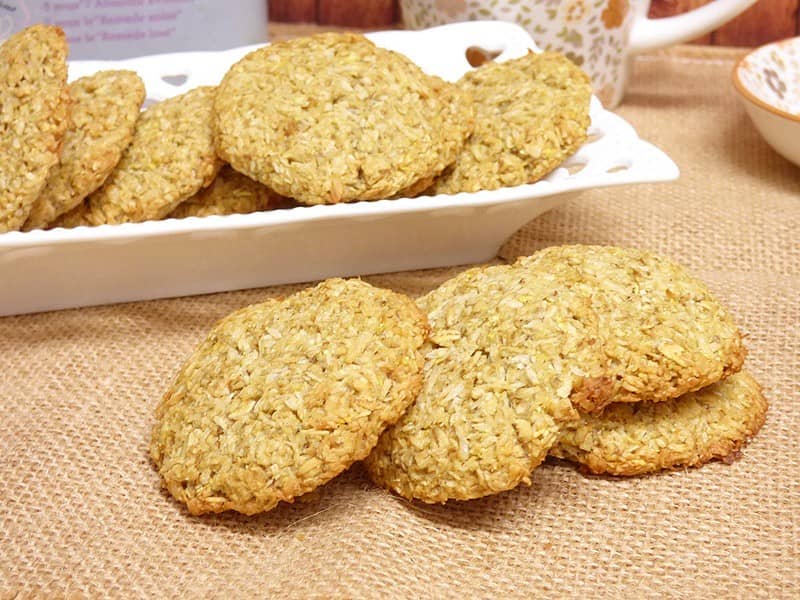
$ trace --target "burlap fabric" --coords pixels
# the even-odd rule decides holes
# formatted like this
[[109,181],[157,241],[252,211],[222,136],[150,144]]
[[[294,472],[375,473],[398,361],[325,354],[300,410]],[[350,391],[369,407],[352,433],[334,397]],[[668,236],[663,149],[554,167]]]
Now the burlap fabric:
[[[683,48],[638,59],[630,92],[620,112],[645,137],[666,150],[683,168],[680,182],[590,192],[523,227],[501,252],[506,258],[558,243],[605,243],[649,248],[689,265],[728,304],[747,336],[748,367],[764,386],[772,406],[765,426],[737,463],[631,479],[587,477],[565,463],[549,463],[534,472],[533,486],[477,501],[439,506],[411,504],[372,486],[358,465],[306,501],[251,518],[234,515],[191,517],[162,491],[147,454],[153,407],[183,359],[217,319],[240,306],[297,288],[267,289],[0,319],[0,590],[6,595],[153,597],[465,597],[790,598],[800,590],[799,532],[800,510],[800,396],[796,378],[800,368],[800,170],[774,154],[753,129],[731,88],[729,74],[738,52]],[[431,288],[458,269],[368,277],[373,283],[416,294]]]

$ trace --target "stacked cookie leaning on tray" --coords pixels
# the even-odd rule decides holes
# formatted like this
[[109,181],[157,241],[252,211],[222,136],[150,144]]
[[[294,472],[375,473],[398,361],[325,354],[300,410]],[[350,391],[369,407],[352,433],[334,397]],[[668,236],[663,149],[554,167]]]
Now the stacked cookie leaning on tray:
[[706,286],[671,261],[640,250],[595,246],[551,247],[511,264],[468,269],[416,301],[357,280],[332,279],[286,298],[244,308],[221,320],[188,360],[157,407],[150,452],[166,488],[193,513],[234,510],[249,514],[265,511],[315,489],[361,459],[374,482],[407,498],[433,503],[479,498],[531,483],[532,471],[550,455],[570,460],[597,474],[636,475],[736,458],[739,449],[764,423],[767,405],[757,382],[742,367],[746,351],[730,313],[713,298]]
[[3,130],[0,134],[0,151],[9,158],[0,165],[0,178],[6,182],[0,204],[0,232],[125,223],[163,219],[251,212],[304,205],[327,204],[491,189],[534,182],[549,173],[580,147],[587,135],[591,91],[586,74],[558,53],[531,54],[502,63],[490,63],[471,71],[454,84],[428,74],[401,54],[378,47],[360,34],[330,33],[276,43],[250,53],[229,69],[218,86],[201,87],[142,109],[145,87],[137,74],[129,71],[103,71],[67,84],[67,44],[61,29],[39,24],[12,36],[0,49]]

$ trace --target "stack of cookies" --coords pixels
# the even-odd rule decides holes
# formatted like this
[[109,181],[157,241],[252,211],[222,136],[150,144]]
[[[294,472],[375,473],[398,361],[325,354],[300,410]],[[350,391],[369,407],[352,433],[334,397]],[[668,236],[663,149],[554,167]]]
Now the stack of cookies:
[[140,112],[145,96],[145,86],[137,74],[130,71],[102,71],[67,85],[67,44],[62,29],[37,24],[13,36],[0,47],[0,103],[3,112],[0,133],[0,179],[3,183],[0,199],[0,232],[82,224],[118,223],[162,218],[213,181],[222,164],[216,155],[211,124],[214,88],[200,88]]
[[218,86],[200,88],[140,110],[146,94],[141,79],[130,71],[105,71],[67,84],[67,44],[61,29],[39,24],[15,35],[0,47],[0,102],[4,126],[0,132],[0,180],[6,182],[0,202],[0,231],[113,224],[161,219],[252,212],[300,204],[314,205],[494,189],[534,182],[553,170],[584,143],[589,122],[590,85],[586,74],[558,53],[533,54],[503,63],[489,63],[470,72],[455,84],[427,74],[401,54],[377,47],[361,35],[331,33],[281,42],[256,50],[231,67]]
[[594,246],[551,247],[509,265],[474,268],[460,274],[416,301],[356,280],[331,280],[287,298],[242,309],[220,322],[187,362],[158,407],[150,452],[168,490],[194,513],[234,510],[252,514],[305,494],[363,458],[372,481],[407,498],[430,502],[479,498],[530,483],[532,471],[551,455],[577,462],[593,473],[633,475],[702,464],[715,458],[730,460],[763,423],[767,406],[756,381],[741,369],[746,351],[730,313],[715,300],[705,286],[672,261],[639,250]]
[[580,463],[593,473],[632,475],[685,466],[696,466],[715,458],[729,458],[763,423],[767,405],[753,377],[741,371],[745,353],[741,337],[729,313],[713,298],[706,287],[673,262],[639,250],[586,246],[551,247],[509,265],[468,270],[417,301],[427,313],[432,331],[427,345],[422,390],[416,402],[382,438],[365,463],[373,481],[406,497],[431,502],[475,498],[511,489],[522,482],[529,483],[531,471],[550,454]]

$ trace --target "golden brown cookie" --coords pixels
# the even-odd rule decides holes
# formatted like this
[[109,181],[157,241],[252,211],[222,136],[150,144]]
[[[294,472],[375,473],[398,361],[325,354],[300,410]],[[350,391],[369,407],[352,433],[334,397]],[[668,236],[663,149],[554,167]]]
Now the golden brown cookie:
[[190,357],[157,408],[151,446],[152,457],[170,493],[195,514],[231,510],[252,514],[272,509],[280,501],[289,501],[320,486],[369,453],[385,427],[396,421],[416,395],[421,385],[422,356],[419,350],[429,329],[424,315],[408,297],[355,280],[332,279],[281,300],[273,300],[239,310],[219,322]]
[[534,182],[551,171],[573,153],[585,141],[590,120],[589,109],[591,90],[587,75],[563,55],[553,52],[531,53],[523,57],[500,63],[489,62],[465,74],[457,85],[473,97],[476,114],[475,129],[453,165],[444,172],[426,193],[433,194],[488,190]]
[[119,161],[123,151],[131,141],[140,109],[145,97],[145,87],[138,75],[131,71],[101,71],[96,74],[79,79],[68,86],[72,103],[71,124],[66,133],[58,164],[51,170],[44,188],[34,203],[23,230],[43,228],[62,214],[71,210],[87,196],[101,186]]
[[119,163],[100,189],[89,196],[84,219],[90,225],[111,224],[163,219],[182,202],[212,182],[222,163],[217,158],[213,141],[212,124],[213,87],[200,87],[179,96],[165,100],[146,109],[138,118],[131,143],[125,150]]
[[[557,277],[571,280],[570,287],[590,301],[600,320],[600,333],[608,366],[603,378],[596,380],[598,393],[575,399],[577,405],[584,410],[598,410],[611,402],[665,401],[714,383],[741,368],[745,355],[741,337],[731,315],[712,295],[706,285],[672,261],[642,250],[612,247],[575,245],[546,248],[530,257],[518,259],[519,266],[533,265]],[[580,273],[579,279],[574,278],[575,269]]]
[[43,187],[51,169],[58,161],[58,154],[69,123],[69,97],[67,89],[67,43],[63,30],[54,26],[34,25],[12,36],[0,46],[0,232],[19,230],[23,225]]
[[179,205],[168,217],[173,218],[183,218],[193,216],[201,217],[215,215],[241,214],[267,210],[273,202],[277,203],[281,197],[265,186],[243,175],[226,165],[218,173],[213,183]]
[[601,414],[582,413],[579,421],[566,426],[557,445],[550,450],[552,455],[578,462],[592,473],[618,475],[637,475],[670,468],[699,466],[711,460],[732,457],[745,442],[758,431],[765,421],[767,403],[757,382],[747,372],[740,372],[718,383],[667,402],[609,405]]
[[584,297],[569,292],[563,281],[533,267],[494,266],[465,271],[418,301],[419,306],[427,311],[432,330],[425,357],[423,388],[417,399],[395,426],[385,432],[365,463],[373,481],[404,496],[432,503],[476,498],[514,488],[521,483],[530,483],[530,472],[544,460],[564,424],[577,416],[569,399],[583,392],[584,383],[603,368],[594,361],[601,355],[597,346],[597,319]]
[[85,198],[82,202],[69,211],[59,216],[45,227],[45,229],[64,228],[68,229],[80,226],[91,226],[87,219],[87,201]]
[[466,271],[418,301],[428,313],[433,333],[425,364],[423,390],[408,412],[383,436],[365,464],[374,480],[406,497],[432,502],[473,498],[511,488],[525,481],[575,415],[571,405],[597,411],[611,402],[662,401],[696,390],[740,369],[744,354],[740,335],[727,311],[712,297],[705,286],[673,262],[639,250],[594,246],[564,246],[544,249],[511,265]]
[[402,55],[378,47],[359,34],[327,33],[278,43],[255,51],[230,68],[219,87],[215,98],[217,144],[220,156],[241,172],[288,197],[310,205],[389,198],[407,190],[418,191],[417,181],[430,179],[452,163],[474,125],[471,99],[454,85],[427,74]]

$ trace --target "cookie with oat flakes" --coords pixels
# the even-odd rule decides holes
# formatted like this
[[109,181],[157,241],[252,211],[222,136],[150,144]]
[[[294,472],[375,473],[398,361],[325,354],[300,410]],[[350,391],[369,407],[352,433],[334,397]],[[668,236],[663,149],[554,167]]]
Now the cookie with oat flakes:
[[306,204],[328,204],[415,194],[454,160],[475,123],[471,98],[454,85],[427,74],[403,55],[376,46],[364,36],[346,33],[326,33],[273,44],[249,54],[230,69],[219,86],[215,99],[217,148],[221,156],[236,169],[282,194]]
[[56,26],[34,25],[13,35],[0,46],[0,232],[19,230],[23,225],[43,187],[52,168],[58,161],[58,156],[69,121],[69,98],[67,86],[67,42],[63,31]]
[[89,226],[91,225],[87,219],[87,200],[85,199],[70,210],[61,215],[48,224],[43,228],[47,229],[64,228],[68,229],[80,226]]
[[71,124],[66,133],[58,164],[51,170],[44,188],[34,204],[23,230],[42,228],[81,203],[84,198],[101,186],[120,160],[122,153],[131,141],[140,109],[145,97],[145,87],[138,75],[131,71],[101,71],[93,75],[81,78],[70,84],[69,92],[72,103]]
[[756,380],[747,372],[741,371],[718,383],[666,402],[621,403],[610,405],[600,414],[582,413],[579,420],[566,426],[558,442],[550,451],[551,455],[579,463],[592,473],[631,476],[680,467],[696,467],[715,459],[727,460],[735,456],[740,447],[759,430],[765,421],[767,403]]
[[422,356],[419,350],[429,330],[424,314],[405,296],[355,280],[333,279],[285,298],[243,308],[220,321],[189,358],[156,409],[157,422],[152,432],[151,455],[168,490],[194,514],[232,510],[248,514],[265,511],[317,488],[369,453],[384,428],[396,421],[416,395],[421,384]]
[[160,102],[147,108],[138,118],[131,142],[125,150],[119,163],[102,186],[88,197],[81,219],[90,225],[112,224],[153,220],[164,218],[182,202],[210,184],[222,165],[216,154],[212,130],[213,87],[199,87],[181,95]]
[[423,388],[417,400],[395,426],[385,432],[365,464],[374,481],[407,497],[432,502],[474,498],[508,489],[529,480],[529,475],[577,414],[572,407],[597,411],[612,402],[671,399],[720,380],[739,370],[745,355],[740,336],[729,313],[713,298],[706,287],[673,262],[639,250],[592,246],[566,246],[545,249],[510,265],[466,271],[418,301],[427,312],[433,331],[426,355]]
[[173,218],[183,218],[193,216],[201,217],[216,215],[241,214],[267,210],[271,205],[279,203],[284,199],[262,184],[256,182],[226,165],[220,170],[213,183],[179,205],[168,217]]
[[[605,246],[574,245],[550,247],[518,260],[519,266],[534,264],[557,277],[569,278],[572,291],[582,294],[592,305],[600,320],[599,330],[608,368],[598,381],[598,393],[576,399],[577,406],[586,411],[596,411],[613,402],[665,401],[699,389],[723,379],[741,368],[746,353],[740,333],[729,311],[714,298],[707,286],[674,262],[643,250]],[[576,270],[581,274],[576,281],[573,276]]]
[[427,312],[432,331],[426,348],[422,390],[408,411],[383,435],[365,463],[373,481],[406,497],[432,503],[477,498],[511,489],[522,483],[529,483],[532,470],[542,462],[565,424],[577,417],[570,400],[586,392],[585,384],[603,371],[597,333],[598,321],[587,299],[572,293],[564,281],[532,265],[518,266],[503,265],[467,270],[418,300],[419,306]]
[[447,168],[426,193],[431,194],[472,192],[531,183],[546,175],[577,150],[587,137],[591,91],[588,76],[563,55],[554,52],[530,53],[526,56],[500,63],[489,62],[467,73],[457,83],[461,90],[473,96],[476,115],[475,129],[452,166]]

